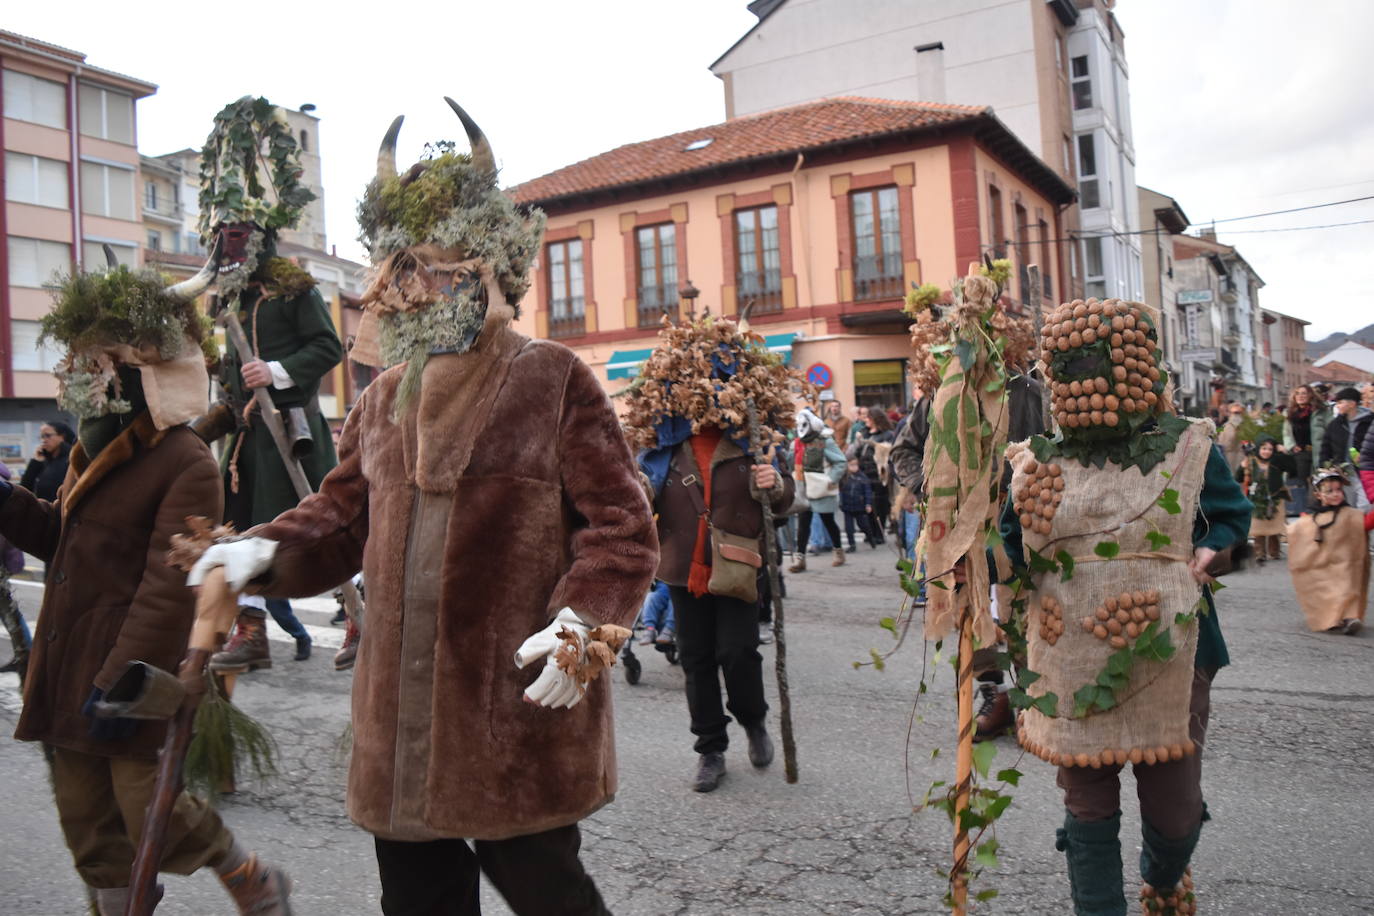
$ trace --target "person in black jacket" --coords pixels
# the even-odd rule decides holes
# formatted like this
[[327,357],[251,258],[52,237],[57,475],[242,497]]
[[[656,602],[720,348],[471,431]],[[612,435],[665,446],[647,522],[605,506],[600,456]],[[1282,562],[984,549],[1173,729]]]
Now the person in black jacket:
[[[1335,393],[1335,413],[1327,425],[1321,444],[1319,466],[1343,465],[1354,466],[1359,462],[1351,455],[1352,450],[1358,454],[1361,450],[1374,417],[1374,412],[1360,405],[1360,395],[1357,389],[1346,386]],[[1347,501],[1356,508],[1364,504],[1360,499],[1361,488],[1357,483],[1346,487]]]
[[70,451],[75,440],[75,433],[68,425],[60,421],[50,421],[40,427],[40,444],[33,457],[26,466],[20,484],[40,499],[54,501],[67,472]]

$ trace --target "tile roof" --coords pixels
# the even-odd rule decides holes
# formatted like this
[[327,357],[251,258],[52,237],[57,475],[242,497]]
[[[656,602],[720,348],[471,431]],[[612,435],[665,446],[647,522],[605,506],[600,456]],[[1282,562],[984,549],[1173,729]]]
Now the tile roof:
[[[541,203],[597,190],[615,188],[857,140],[882,137],[990,119],[992,109],[985,107],[853,97],[837,97],[737,118],[721,123],[620,147],[515,186],[508,193],[519,203]],[[688,149],[689,144],[709,139],[709,143],[697,149]]]

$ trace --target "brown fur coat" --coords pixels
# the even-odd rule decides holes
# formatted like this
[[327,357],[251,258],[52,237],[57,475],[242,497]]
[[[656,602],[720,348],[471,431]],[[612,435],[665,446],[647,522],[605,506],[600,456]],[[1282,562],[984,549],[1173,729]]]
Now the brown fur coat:
[[387,371],[368,388],[349,417],[340,441],[340,462],[313,497],[252,533],[280,541],[266,594],[292,596],[320,593],[364,568],[368,605],[353,689],[353,751],[348,790],[349,814],[360,826],[385,838],[410,840],[449,837],[496,839],[537,832],[576,822],[613,798],[616,781],[610,686],[604,676],[572,710],[538,708],[521,697],[543,663],[518,671],[511,660],[518,646],[566,604],[589,623],[632,624],[657,564],[657,544],[650,509],[610,403],[588,367],[560,343],[527,340],[504,325],[488,330],[472,353],[430,358],[419,395],[398,424],[391,416],[403,365]]

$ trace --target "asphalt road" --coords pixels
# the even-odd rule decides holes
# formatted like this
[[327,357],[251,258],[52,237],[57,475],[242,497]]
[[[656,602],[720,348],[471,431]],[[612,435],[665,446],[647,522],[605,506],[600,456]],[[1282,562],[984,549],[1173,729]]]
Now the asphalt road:
[[[912,802],[933,780],[953,777],[953,674],[946,664],[913,714],[924,646],[914,637],[882,672],[852,666],[892,640],[876,623],[900,606],[889,552],[861,549],[842,570],[822,562],[804,575],[789,577],[789,657],[801,781],[787,786],[780,761],[762,773],[749,767],[740,741],[728,755],[729,774],[719,791],[699,796],[686,788],[694,766],[680,671],[657,652],[642,653],[643,679],[633,687],[614,671],[621,785],[616,801],[584,822],[584,859],[616,914],[894,914],[943,912],[944,883],[936,871],[949,860],[949,824],[939,812],[912,813]],[[1221,619],[1235,663],[1216,680],[1204,779],[1213,820],[1205,829],[1194,867],[1204,914],[1374,914],[1374,885],[1367,859],[1374,842],[1374,680],[1374,640],[1313,634],[1304,629],[1285,567],[1272,565],[1233,576],[1219,598]],[[333,602],[316,599],[300,614],[320,634],[314,659],[293,663],[287,642],[274,642],[275,666],[242,679],[236,701],[270,726],[282,746],[281,774],[271,785],[247,787],[220,802],[226,820],[245,843],[292,873],[298,914],[377,913],[378,887],[370,837],[350,824],[342,811],[349,674],[334,673],[329,660],[342,632],[326,626]],[[41,755],[34,746],[0,739],[4,794],[0,834],[0,914],[82,913],[82,891],[59,832]],[[1052,846],[1063,813],[1050,766],[1027,757],[1018,764],[1026,774],[999,829],[1003,860],[980,883],[1001,893],[974,912],[1057,915],[1070,911],[1064,859]],[[169,877],[160,914],[228,914],[233,908],[212,875]],[[1123,835],[1130,888],[1140,826],[1126,776]],[[0,725],[11,729],[19,708],[14,675],[0,675]],[[21,584],[20,599],[32,622],[40,588]],[[1021,757],[1013,741],[1000,740],[997,767]],[[489,888],[483,892],[487,913],[508,912]],[[773,653],[765,648],[771,698]]]

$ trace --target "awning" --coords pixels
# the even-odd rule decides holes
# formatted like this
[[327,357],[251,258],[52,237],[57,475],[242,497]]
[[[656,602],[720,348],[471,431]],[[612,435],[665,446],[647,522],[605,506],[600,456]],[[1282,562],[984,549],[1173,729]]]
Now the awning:
[[648,359],[652,352],[652,348],[634,350],[614,351],[606,365],[608,380],[627,378],[634,378],[638,373],[638,368],[641,363]]
[[[613,351],[606,365],[608,380],[634,378],[638,373],[638,368],[652,353],[652,348],[620,351]],[[765,336],[765,346],[770,351],[781,355],[785,364],[791,363],[792,344],[798,335],[794,333],[781,333]]]

